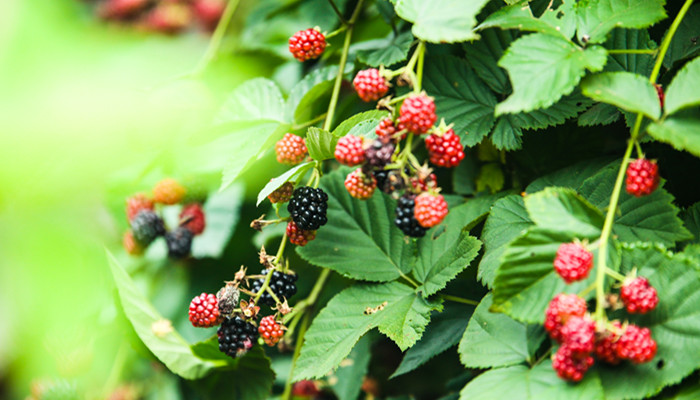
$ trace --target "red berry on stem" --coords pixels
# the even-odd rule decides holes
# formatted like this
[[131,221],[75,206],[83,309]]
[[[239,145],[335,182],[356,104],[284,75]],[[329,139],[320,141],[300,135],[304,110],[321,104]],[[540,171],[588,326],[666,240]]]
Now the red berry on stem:
[[201,295],[194,297],[189,306],[189,319],[193,326],[198,327],[211,327],[220,324],[222,320],[219,311],[217,297],[213,294],[202,293]]
[[351,135],[347,135],[340,138],[337,143],[334,154],[337,161],[342,164],[350,166],[359,165],[365,161],[364,138],[362,137]]
[[195,0],[192,6],[196,16],[205,28],[210,31],[214,31],[225,9],[227,4],[225,0]]
[[373,194],[377,186],[377,179],[371,174],[367,174],[363,173],[362,169],[358,168],[347,175],[345,182],[345,186],[351,196],[355,198],[363,200],[372,197]]
[[129,221],[133,219],[139,211],[144,210],[154,210],[154,202],[143,194],[139,193],[130,197],[126,201],[126,214]]
[[204,230],[206,225],[206,221],[204,212],[200,204],[196,203],[192,203],[183,207],[180,216],[181,225],[188,229],[195,235],[201,234]]
[[307,154],[307,149],[304,138],[287,132],[284,137],[277,142],[275,146],[276,158],[279,163],[290,165],[295,165],[301,163],[305,158]]
[[319,30],[312,28],[296,32],[289,40],[289,50],[296,59],[302,62],[311,59],[317,58],[324,52],[326,45],[325,37]]
[[422,134],[427,133],[429,129],[433,126],[437,119],[434,102],[432,98],[424,94],[413,94],[406,98],[401,106],[398,121],[398,130],[406,130],[415,134]]
[[634,363],[644,363],[652,360],[656,354],[657,349],[657,345],[651,336],[651,331],[647,328],[641,328],[635,325],[628,325],[624,332],[617,342],[617,353],[618,357],[632,361]]
[[554,270],[563,278],[566,283],[570,283],[584,279],[587,277],[593,265],[593,254],[587,250],[579,243],[566,243],[561,245],[557,251],[554,261]]
[[284,203],[290,200],[293,194],[294,188],[294,184],[288,181],[283,184],[269,195],[268,194],[268,199],[273,203]]
[[311,240],[315,239],[316,234],[316,230],[302,230],[298,228],[297,224],[293,221],[289,221],[286,228],[286,234],[290,242],[291,243],[300,246],[304,246]]
[[619,321],[612,321],[613,330],[607,330],[601,334],[599,336],[596,341],[594,350],[596,357],[600,360],[613,365],[619,363],[620,359],[617,353],[617,343],[619,336],[617,332],[621,331],[621,325]]
[[144,253],[144,249],[135,239],[131,230],[125,232],[123,239],[123,245],[127,253],[131,255],[139,255]]
[[551,300],[546,311],[544,327],[549,334],[551,338],[561,343],[564,338],[561,329],[568,319],[574,316],[582,317],[587,312],[587,305],[584,299],[574,294],[568,294],[560,293]]
[[555,354],[552,359],[552,365],[558,376],[563,379],[570,381],[577,382],[582,380],[587,370],[594,364],[594,358],[588,355],[578,356],[566,345],[562,345]]
[[265,344],[269,346],[273,346],[278,343],[281,338],[283,337],[284,333],[282,326],[276,321],[274,315],[269,315],[261,319],[258,329],[260,336],[264,340]]
[[192,20],[192,12],[188,5],[176,3],[161,2],[153,9],[150,12],[146,18],[145,23],[146,27],[154,31],[167,34],[174,34],[182,31],[189,25]]
[[153,194],[153,200],[157,203],[168,205],[178,204],[184,197],[186,193],[186,189],[175,180],[171,178],[166,178],[157,183],[152,190]]
[[389,88],[385,79],[376,68],[370,68],[368,69],[359,71],[353,81],[353,85],[361,100],[368,102],[375,101],[385,96]]
[[447,168],[456,167],[464,157],[463,147],[460,140],[460,138],[450,127],[444,134],[440,135],[434,133],[426,137],[425,142],[430,158],[430,162],[434,165]]
[[659,301],[656,289],[650,285],[647,279],[643,277],[637,277],[637,278],[626,280],[621,288],[620,296],[626,308],[629,313],[645,313],[654,309],[657,305]]
[[414,214],[416,219],[421,226],[425,228],[429,228],[438,225],[448,213],[448,207],[447,203],[442,195],[425,192],[416,197],[415,201]]
[[656,89],[660,104],[661,109],[663,109],[665,102],[665,94],[662,85],[658,84],[654,84],[655,89]]
[[630,194],[639,197],[650,194],[658,187],[660,179],[658,172],[658,166],[655,161],[651,161],[644,158],[641,158],[630,162],[626,172],[627,176],[626,181],[626,191]]
[[393,135],[397,132],[397,129],[392,118],[388,117],[379,122],[378,126],[376,127],[375,132],[378,137],[382,139],[392,139]]
[[585,356],[592,352],[594,348],[596,325],[594,321],[589,317],[585,316],[581,317],[577,316],[571,316],[563,326],[561,330],[561,333],[564,339],[564,345],[568,347],[576,356]]

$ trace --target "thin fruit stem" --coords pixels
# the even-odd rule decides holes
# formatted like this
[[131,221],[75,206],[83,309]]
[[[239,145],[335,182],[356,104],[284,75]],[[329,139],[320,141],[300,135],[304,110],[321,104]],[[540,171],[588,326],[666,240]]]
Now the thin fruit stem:
[[609,54],[641,54],[654,55],[657,53],[658,49],[608,49],[607,52]]
[[269,286],[266,289],[267,293],[268,292],[275,302],[275,304],[281,304],[282,302],[272,290]]
[[408,276],[402,273],[400,273],[401,278],[405,279],[406,281],[416,288],[418,288],[420,285],[415,281]]
[[639,141],[635,141],[635,145],[638,158],[644,158],[644,154],[640,144]]
[[304,336],[308,327],[311,317],[310,313],[305,313],[302,321],[300,326],[292,362],[287,380],[285,384],[284,392],[281,397],[281,400],[290,400],[293,381],[292,378],[295,366],[296,361],[300,353],[303,342]]
[[416,73],[416,85],[414,85],[414,93],[420,93],[422,89],[422,82],[424,62],[425,48],[425,44],[422,40],[418,46],[417,52],[419,52],[418,57],[418,61]]
[[658,53],[656,62],[650,76],[650,82],[655,83],[660,71],[664,59],[673,37],[680,24],[693,2],[693,0],[686,0],[670,27],[666,36],[663,40]]
[[586,288],[582,291],[578,293],[579,298],[580,297],[584,297],[589,293],[594,290],[595,290],[596,286],[595,282],[594,282],[591,284]]
[[230,0],[226,6],[221,18],[218,23],[209,43],[209,45],[205,54],[192,75],[200,75],[208,65],[211,62],[218,51],[222,41],[223,37],[227,30],[236,9],[239,3],[239,0]]
[[479,304],[479,302],[474,300],[462,298],[461,297],[444,294],[440,294],[439,296],[444,299],[450,301],[464,304],[473,305],[475,306]]
[[292,126],[292,130],[296,130],[303,129],[324,120],[328,114],[324,113],[319,116],[313,119],[300,124],[294,125]]
[[284,234],[283,234],[281,242],[275,257],[275,262],[278,267],[283,257],[287,241],[287,237],[286,230]]
[[342,24],[346,25],[347,23],[341,12],[333,0],[328,0],[329,3],[333,9],[333,10],[337,15]]
[[621,282],[625,280],[626,278],[625,276],[609,268],[606,268],[605,273],[606,271],[606,274]]

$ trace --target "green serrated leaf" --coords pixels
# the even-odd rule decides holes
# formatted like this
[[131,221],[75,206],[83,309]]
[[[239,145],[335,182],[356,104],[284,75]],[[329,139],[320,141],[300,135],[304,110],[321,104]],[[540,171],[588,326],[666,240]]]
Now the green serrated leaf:
[[315,318],[305,336],[300,355],[295,366],[293,380],[319,378],[334,368],[348,355],[355,344],[366,332],[376,327],[396,343],[403,350],[413,345],[421,336],[430,318],[430,311],[440,308],[438,304],[429,303],[408,286],[395,282],[381,284],[367,284],[357,285],[344,290],[334,297]]
[[523,198],[518,195],[510,195],[495,202],[486,221],[482,235],[485,251],[480,263],[478,271],[478,278],[489,287],[493,287],[493,283],[497,269],[500,264],[500,260],[505,250],[507,244],[517,237],[521,235],[525,230],[534,225],[525,208]]
[[458,343],[459,339],[466,328],[473,310],[473,306],[456,305],[445,306],[445,311],[434,314],[422,338],[412,347],[406,352],[401,363],[390,377],[392,379],[412,371],[424,364],[434,357]]
[[591,43],[601,43],[605,41],[608,33],[615,28],[645,28],[665,18],[664,0],[591,0],[576,5],[577,20],[577,36],[580,41]]
[[203,206],[203,210],[206,216],[206,229],[200,234],[193,238],[191,251],[192,257],[199,258],[209,257],[214,258],[219,258],[223,253],[229,241],[239,219],[240,215],[240,208],[243,202],[244,190],[243,186],[239,185],[235,185],[223,191],[211,194]]
[[372,110],[356,114],[339,124],[332,132],[334,136],[341,137],[350,134],[357,136],[361,136],[370,137],[376,127],[380,121],[388,116],[388,112],[380,110]]
[[[606,49],[613,50],[645,50],[657,48],[656,43],[651,40],[647,31],[642,29],[628,29],[616,28],[610,33],[610,37],[605,44]],[[622,71],[633,72],[645,76],[649,76],[653,68],[654,58],[654,54],[631,54],[620,53],[616,54],[609,54],[609,59],[604,70],[611,72],[617,72]]]
[[514,41],[498,64],[508,70],[514,93],[496,106],[496,115],[529,111],[550,106],[563,96],[572,92],[587,70],[594,72],[601,70],[607,61],[606,51],[601,46],[592,46],[582,49],[564,38],[538,33],[523,37]]
[[[672,247],[677,241],[686,239],[690,236],[689,232],[684,228],[681,221],[678,217],[679,210],[672,204],[674,198],[664,188],[660,187],[650,195],[638,198],[630,195],[625,192],[621,193],[618,205],[619,211],[616,215],[613,226],[613,231],[621,241],[632,242],[640,240],[658,242]],[[619,164],[614,163],[609,166],[584,182],[578,191],[595,206],[602,210],[608,207]]]
[[492,14],[488,18],[475,29],[480,30],[492,27],[499,27],[503,29],[516,29],[524,31],[533,31],[556,36],[568,40],[573,34],[575,30],[575,16],[571,10],[571,4],[563,4],[556,10],[547,10],[542,18],[538,19],[533,14],[528,1],[519,1],[518,3],[507,6]]
[[551,361],[547,360],[530,369],[521,365],[495,369],[490,370],[480,375],[468,383],[460,393],[460,400],[489,400],[498,399],[521,400],[569,399],[584,400],[599,400],[604,398],[600,380],[595,373],[589,371],[581,382],[575,384],[571,384],[559,378],[552,368]]
[[482,165],[482,166],[476,179],[476,188],[477,192],[482,192],[487,191],[490,193],[495,193],[501,190],[505,183],[505,178],[502,167],[499,163],[490,163]]
[[693,118],[687,118],[677,117],[668,119],[656,123],[650,124],[647,128],[648,133],[656,139],[663,142],[668,143],[678,150],[684,150],[696,156],[700,157],[700,120]]
[[453,129],[460,137],[463,144],[470,147],[479,143],[490,131],[494,123],[493,108],[496,104],[496,99],[492,93],[476,76],[467,62],[454,56],[432,58],[426,63],[424,87],[427,92],[435,98],[436,109],[439,117],[454,125]]
[[[338,66],[332,65],[314,71],[305,76],[301,81],[294,86],[290,93],[285,106],[285,118],[289,121],[293,120],[296,123],[301,124],[314,118],[324,112],[319,108],[321,103],[319,99],[330,91],[334,81],[338,72]],[[352,71],[352,68],[349,64],[344,71]]]
[[664,112],[668,115],[672,114],[682,109],[695,106],[700,105],[700,72],[700,58],[696,58],[685,65],[677,74],[674,78],[666,91]]
[[694,239],[691,239],[690,243],[700,244],[700,202],[694,204],[686,210],[683,213],[682,217],[686,228],[690,231]]
[[315,127],[309,127],[306,137],[306,144],[310,157],[317,161],[322,161],[334,158],[334,153],[338,138],[326,130]]
[[640,75],[629,72],[606,72],[590,76],[583,80],[581,84],[581,89],[584,94],[594,100],[614,105],[622,109],[630,112],[641,113],[654,120],[658,119],[661,112],[659,100],[656,90],[650,82]]
[[527,194],[538,192],[548,187],[553,186],[565,187],[575,189],[579,188],[585,180],[596,174],[602,169],[610,164],[610,158],[607,157],[598,159],[588,160],[566,167],[552,173],[542,176],[531,183],[525,190]]
[[531,218],[538,227],[559,232],[567,232],[573,235],[577,235],[581,238],[595,238],[600,235],[604,220],[602,213],[587,201],[582,198],[572,189],[548,187],[539,192],[528,195],[524,198],[525,206]]
[[480,32],[481,40],[470,42],[465,45],[466,60],[481,80],[489,86],[494,91],[503,94],[507,94],[511,92],[510,82],[505,70],[498,66],[498,61],[509,46],[511,42],[517,38],[517,34],[513,31],[493,28],[484,30]]
[[361,391],[362,386],[368,369],[371,356],[371,344],[372,335],[364,335],[353,348],[349,356],[342,361],[335,373],[328,378],[328,382],[336,382],[330,385],[339,400],[356,400]]
[[355,279],[373,281],[391,281],[410,271],[412,265],[409,246],[405,246],[404,236],[394,223],[395,201],[385,194],[377,191],[372,198],[365,200],[358,200],[351,197],[344,185],[345,176],[352,170],[348,168],[341,168],[321,178],[321,188],[329,195],[328,208],[328,224],[320,229],[317,238],[303,247],[297,247],[297,254],[312,264],[329,268],[347,277]]
[[313,166],[313,162],[307,162],[298,165],[288,170],[284,173],[270,180],[258,194],[257,199],[256,206],[258,206],[272,193],[286,182],[298,177],[302,176]]
[[609,104],[603,103],[597,103],[585,112],[580,115],[577,122],[580,127],[588,127],[596,125],[606,125],[614,123],[619,119],[621,114],[617,108]]
[[[533,355],[528,346],[528,330],[526,325],[512,319],[506,315],[489,311],[492,304],[492,296],[490,293],[485,296],[477,307],[460,342],[459,349],[460,361],[468,368],[484,368],[508,366],[532,361]],[[537,348],[536,344],[531,347]]]
[[405,32],[396,36],[393,32],[385,39],[381,39],[383,45],[376,49],[370,50],[362,50],[358,51],[357,56],[359,60],[370,66],[375,67],[383,66],[388,67],[405,60],[413,42],[413,35],[409,32]]
[[476,22],[476,16],[488,0],[472,0],[466,3],[459,0],[434,0],[430,2],[419,0],[397,0],[395,8],[397,13],[401,18],[413,23],[412,31],[415,36],[425,41],[436,43],[450,43],[459,42],[480,38],[473,30]]
[[201,359],[194,355],[189,345],[178,332],[172,330],[164,334],[155,335],[154,324],[159,323],[169,323],[158,312],[139,290],[128,274],[109,251],[107,252],[110,268],[116,284],[123,311],[131,323],[136,333],[144,344],[157,358],[167,366],[170,371],[186,379],[196,379],[206,376],[212,369],[225,365],[224,363]]
[[678,382],[697,368],[697,360],[691,355],[700,353],[700,309],[696,306],[700,300],[700,278],[694,264],[682,254],[674,255],[659,246],[638,243],[623,246],[623,261],[621,272],[626,273],[636,268],[639,275],[646,277],[657,291],[659,298],[659,304],[656,309],[642,316],[633,317],[625,315],[631,322],[650,328],[653,338],[657,343],[657,354],[651,362],[640,364],[628,364],[616,367],[599,364],[598,369],[605,391],[605,398],[612,400],[647,398],[657,393],[664,387]]
[[215,119],[214,124],[220,124],[247,121],[267,121],[288,122],[284,116],[284,101],[281,92],[277,86],[273,81],[263,78],[255,78],[245,82],[236,88],[228,97],[224,103]]

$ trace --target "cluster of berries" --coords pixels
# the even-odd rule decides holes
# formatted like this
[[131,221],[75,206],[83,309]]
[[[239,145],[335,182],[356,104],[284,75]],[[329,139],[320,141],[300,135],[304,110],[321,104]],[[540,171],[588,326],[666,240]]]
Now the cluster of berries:
[[[241,291],[239,287],[242,281],[248,282],[249,278],[245,276],[243,269],[236,275],[236,279],[219,290],[216,295],[203,293],[193,298],[189,307],[189,319],[193,326],[205,328],[219,326],[217,333],[220,351],[234,358],[242,356],[254,345],[259,336],[267,346],[275,346],[282,338],[286,329],[281,322],[277,320],[277,314],[265,316],[258,321],[260,307],[255,304],[252,297],[262,289],[269,270],[263,270],[263,276],[252,281],[251,299],[239,301]],[[284,273],[278,270],[272,270],[268,287],[274,296],[267,291],[260,296],[260,303],[276,307],[279,311],[287,309],[286,300],[296,293],[296,273]],[[282,303],[276,304],[275,297]]]
[[168,250],[168,255],[173,258],[184,258],[190,254],[193,237],[202,233],[206,226],[204,210],[199,202],[192,202],[184,204],[179,216],[179,222],[178,227],[172,230],[167,229],[161,216],[157,213],[155,208],[156,204],[167,206],[180,203],[185,199],[186,189],[174,179],[167,178],[157,183],[152,190],[152,198],[140,193],[126,199],[126,215],[131,228],[123,235],[123,246],[130,255],[141,255],[149,245],[159,236],[164,236]]
[[227,0],[96,0],[96,13],[101,19],[132,26],[139,29],[169,34],[175,34],[197,25],[201,26],[205,30],[211,32],[215,29],[226,7]]
[[[550,337],[561,345],[553,357],[553,368],[562,379],[579,382],[594,362],[593,354],[598,360],[615,365],[624,359],[638,364],[650,361],[655,357],[657,347],[649,329],[630,324],[623,324],[617,320],[611,322],[593,319],[587,311],[587,302],[577,295],[560,293],[552,299],[546,311],[544,326]],[[558,249],[554,262],[554,270],[568,283],[585,279],[593,267],[593,255],[581,243],[564,243]],[[639,314],[649,312],[657,306],[659,300],[656,291],[644,277],[628,277],[621,284],[620,297],[627,311],[631,314]]]

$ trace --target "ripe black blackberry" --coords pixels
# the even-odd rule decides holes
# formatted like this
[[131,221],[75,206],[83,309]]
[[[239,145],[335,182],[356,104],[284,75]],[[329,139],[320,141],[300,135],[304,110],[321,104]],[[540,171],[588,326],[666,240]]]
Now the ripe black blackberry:
[[257,339],[259,334],[256,326],[236,316],[237,317],[225,319],[217,331],[219,346],[219,350],[224,353],[233,358],[241,356],[251,349]]
[[327,206],[328,196],[323,190],[309,187],[300,187],[294,190],[293,198],[289,202],[287,208],[293,220],[301,230],[316,230],[327,223]]
[[165,234],[165,238],[168,250],[169,257],[176,258],[183,258],[189,255],[191,250],[192,240],[194,235],[190,230],[183,226]]
[[395,149],[395,144],[387,138],[382,139],[375,139],[369,147],[365,151],[365,157],[367,164],[375,168],[382,168],[390,162]]
[[141,209],[134,217],[131,221],[131,226],[134,239],[142,246],[147,246],[157,237],[165,234],[165,227],[163,221],[153,210]]
[[[279,300],[288,299],[295,294],[297,290],[296,285],[297,275],[293,273],[286,274],[280,271],[274,270],[270,279],[269,287],[278,298]],[[266,290],[261,296],[259,302],[271,306],[275,306],[275,301],[269,293]],[[258,293],[262,287],[265,279],[261,278],[252,282],[252,290],[254,293]],[[262,275],[267,275],[269,271],[266,269],[262,271]]]
[[406,194],[399,198],[397,203],[395,223],[398,228],[405,234],[412,237],[421,237],[425,235],[427,229],[424,228],[419,224],[414,215],[415,199],[417,195],[411,194]]

